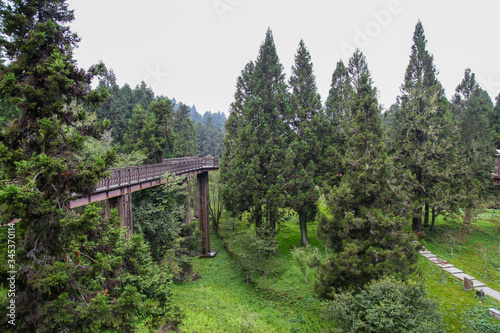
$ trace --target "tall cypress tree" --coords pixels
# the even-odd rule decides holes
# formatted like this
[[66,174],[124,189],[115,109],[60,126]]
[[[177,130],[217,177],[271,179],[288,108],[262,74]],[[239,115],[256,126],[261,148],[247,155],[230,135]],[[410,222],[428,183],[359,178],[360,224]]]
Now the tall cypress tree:
[[320,214],[318,235],[333,251],[320,269],[320,279],[316,287],[320,294],[325,297],[343,288],[359,291],[366,283],[383,275],[394,274],[404,277],[412,270],[412,266],[416,259],[415,251],[409,239],[403,232],[405,223],[400,214],[398,195],[391,187],[393,169],[391,160],[387,155],[382,135],[381,120],[376,88],[372,87],[372,80],[363,55],[358,49],[350,59],[348,68],[353,91],[348,110],[349,126],[346,130],[346,150],[342,160],[344,172],[337,187],[335,185],[327,196],[328,214]]
[[489,117],[489,120],[492,132],[491,131],[492,139],[493,143],[496,149],[500,149],[500,94],[496,97],[495,102],[495,106],[491,113]]
[[460,134],[460,139],[458,147],[458,157],[460,161],[458,165],[459,172],[455,178],[455,182],[458,204],[463,211],[463,223],[466,228],[470,228],[471,223],[477,216],[485,202],[491,192],[492,182],[485,181],[490,177],[492,157],[495,153],[494,144],[492,140],[489,116],[493,110],[493,104],[488,94],[480,88],[475,79],[475,75],[470,69],[466,69],[463,80],[457,87],[452,100],[454,113],[459,122]]
[[396,162],[401,163],[402,167],[411,171],[414,177],[413,195],[414,205],[412,222],[413,230],[417,232],[422,231],[422,210],[425,206],[425,218],[427,223],[430,205],[440,202],[441,206],[445,205],[447,200],[448,184],[451,184],[453,172],[452,168],[456,154],[453,143],[457,138],[457,132],[449,108],[449,103],[445,97],[443,88],[436,77],[437,71],[433,63],[433,57],[426,49],[426,41],[422,24],[419,20],[415,29],[409,64],[406,70],[404,82],[401,87],[401,95],[398,99],[400,106],[399,111],[393,116],[391,130],[392,148],[396,150],[395,156]]
[[320,130],[325,119],[323,114],[320,96],[317,92],[311,57],[302,39],[295,57],[295,64],[292,68],[292,75],[290,79],[290,85],[292,89],[291,103],[294,114],[291,121],[292,130],[289,136],[291,153],[293,153],[293,167],[289,168],[291,172],[287,180],[288,205],[298,213],[301,233],[301,244],[305,246],[308,240],[307,233],[307,223],[316,216],[316,205],[319,195],[315,188],[318,168],[322,154],[322,134]]
[[[227,206],[234,210],[241,212],[243,207],[248,207],[252,212],[254,220],[257,226],[261,226],[263,218],[267,219],[269,228],[274,229],[278,218],[277,209],[284,206],[286,200],[284,192],[285,179],[282,175],[283,163],[285,159],[286,143],[285,139],[288,131],[287,122],[290,110],[288,100],[287,87],[283,72],[283,67],[279,61],[271,30],[268,29],[263,43],[260,48],[258,57],[254,65],[247,65],[245,76],[238,83],[236,99],[231,111],[231,115],[234,120],[228,126],[237,125],[236,136],[228,127],[228,137],[226,142],[231,145],[231,155],[228,160],[233,170],[222,176],[225,181],[224,196]],[[237,183],[241,184],[243,191],[236,192],[233,186],[238,187]]]
[[[241,72],[236,84],[236,91],[234,95],[235,100],[231,103],[230,110],[230,114],[225,125],[226,133],[223,144],[223,153],[222,162],[220,167],[223,186],[222,194],[226,209],[234,213],[239,213],[251,210],[254,205],[253,197],[250,195],[239,195],[247,190],[247,186],[248,178],[243,178],[243,174],[245,166],[242,162],[240,151],[240,131],[245,125],[244,110],[247,106],[252,94],[252,83],[251,79],[254,68],[254,62],[249,62]],[[236,181],[241,178],[244,181]]]
[[327,187],[338,184],[339,178],[344,173],[340,161],[346,150],[347,124],[350,114],[349,108],[353,92],[348,71],[341,59],[337,64],[334,72],[332,75],[332,81],[328,96],[325,105],[325,110],[326,116],[329,121],[326,124],[326,130],[327,134],[322,138],[326,142],[328,147],[322,157],[323,181]]

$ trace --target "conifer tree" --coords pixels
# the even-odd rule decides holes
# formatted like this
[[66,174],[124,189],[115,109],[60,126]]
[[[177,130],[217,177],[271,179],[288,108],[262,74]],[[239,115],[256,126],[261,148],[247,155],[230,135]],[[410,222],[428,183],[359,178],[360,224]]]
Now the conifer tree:
[[391,160],[387,155],[382,135],[380,109],[377,99],[377,91],[372,85],[372,81],[363,55],[358,49],[349,62],[350,81],[352,86],[352,97],[348,105],[350,125],[346,130],[346,150],[342,160],[344,172],[337,187],[335,185],[327,196],[328,214],[320,214],[318,235],[333,251],[320,269],[320,279],[317,285],[317,289],[321,296],[328,297],[342,288],[358,291],[368,282],[381,276],[392,274],[404,277],[412,271],[412,266],[416,259],[414,249],[408,237],[403,233],[404,227],[398,195],[391,186],[393,169]]
[[[21,115],[7,127],[0,129],[0,164],[2,169],[0,187],[0,221],[3,226],[11,221],[16,231],[16,248],[15,267],[11,271],[16,271],[15,326],[10,326],[5,319],[0,325],[2,331],[39,332],[134,331],[140,319],[151,330],[176,324],[170,320],[177,316],[169,310],[169,273],[167,269],[152,265],[149,250],[140,237],[135,235],[130,241],[124,239],[116,212],[110,219],[99,215],[100,207],[91,204],[83,210],[70,210],[68,204],[75,194],[88,195],[114,159],[112,150],[90,162],[78,156],[87,137],[99,138],[107,124],[91,121],[81,105],[88,108],[105,99],[106,92],[90,90],[91,79],[105,70],[102,65],[94,66],[87,72],[77,67],[72,53],[78,41],[78,36],[70,31],[69,24],[73,19],[73,13],[64,0],[17,0],[1,3],[1,32],[0,45],[8,61],[0,65],[0,94],[7,102],[16,104]],[[7,319],[7,298],[1,298],[0,315]]]
[[162,96],[158,96],[154,101],[149,104],[148,111],[154,113],[161,135],[161,142],[160,144],[162,148],[161,157],[156,159],[162,161],[166,158],[170,157],[172,153],[173,149],[174,141],[174,122],[173,118],[174,114],[174,103],[166,97]]
[[426,41],[422,24],[419,20],[415,29],[409,64],[406,70],[404,82],[401,87],[401,95],[398,99],[400,106],[399,111],[393,116],[391,130],[392,148],[396,150],[395,159],[403,168],[411,171],[415,180],[412,192],[414,205],[412,223],[412,229],[417,232],[422,231],[422,210],[425,205],[425,220],[428,221],[430,205],[439,203],[442,207],[447,205],[449,186],[452,178],[454,161],[456,154],[453,143],[457,141],[457,131],[449,110],[449,103],[446,99],[443,88],[436,77],[437,71],[433,62],[433,57],[426,49]]
[[452,100],[454,113],[459,122],[460,134],[460,139],[458,151],[458,157],[460,161],[457,166],[458,172],[454,184],[458,205],[463,211],[463,224],[469,230],[472,221],[477,217],[486,199],[491,192],[492,182],[486,181],[490,178],[492,156],[494,156],[495,152],[491,135],[491,129],[488,118],[493,109],[493,104],[487,93],[479,87],[471,70],[466,68],[463,80],[457,87]]
[[125,144],[124,149],[126,152],[139,151],[143,152],[148,158],[148,164],[157,163],[161,162],[164,155],[166,147],[164,134],[155,113],[143,109],[141,105],[138,103],[133,112],[131,119],[129,120],[128,131],[125,135]]
[[223,177],[225,182],[224,191],[224,196],[227,207],[236,212],[251,210],[257,227],[261,227],[263,216],[268,222],[268,226],[274,230],[278,218],[277,209],[284,206],[286,199],[284,191],[285,180],[281,172],[288,166],[284,164],[286,151],[287,121],[290,111],[288,100],[287,86],[284,78],[283,69],[277,54],[271,30],[268,29],[255,64],[248,64],[238,82],[237,91],[231,112],[229,127],[236,125],[236,129],[228,128],[225,151],[230,150],[230,155],[225,161],[231,166],[223,167],[227,172]]
[[342,60],[337,63],[334,73],[332,75],[332,81],[328,96],[325,105],[325,111],[328,122],[326,122],[326,133],[322,139],[327,147],[321,158],[322,164],[319,168],[323,177],[321,180],[327,188],[338,184],[341,176],[344,172],[340,163],[341,157],[345,155],[347,130],[350,115],[349,106],[353,91],[351,86],[349,74]]
[[496,149],[500,149],[500,94],[496,97],[495,102],[495,106],[491,113],[489,117],[489,120],[492,131],[492,139],[494,146]]
[[290,85],[292,89],[291,103],[294,114],[291,121],[292,130],[289,135],[290,147],[293,158],[290,176],[286,177],[287,183],[288,205],[298,213],[301,233],[301,243],[304,247],[308,243],[307,230],[307,223],[316,216],[316,202],[320,195],[315,188],[317,175],[319,171],[318,167],[321,163],[323,148],[323,139],[321,130],[325,123],[319,94],[318,94],[310,55],[301,39],[295,58],[295,64],[292,68],[292,75],[290,79]]
[[[352,87],[351,85],[348,71],[343,62],[339,61],[333,74],[331,86],[328,97],[325,104],[325,110],[334,131],[333,142],[340,147],[344,147],[345,135],[341,131],[342,125],[342,121],[346,120],[349,114],[348,105],[349,107],[349,102],[352,96]],[[344,152],[343,148],[340,152]]]
[[190,111],[188,106],[182,103],[181,102],[174,115],[174,129],[173,127],[174,134],[173,157],[178,157],[195,156],[199,154],[199,149],[196,138],[196,134],[193,122],[188,115]]
[[112,135],[115,142],[120,145],[124,145],[124,136],[128,129],[128,123],[133,112],[132,97],[132,91],[130,90],[130,96],[125,96],[116,82],[116,76],[111,69],[105,73],[103,77],[99,82],[99,88],[107,90],[109,94],[108,98],[96,108],[94,110],[100,120],[106,119],[110,121],[110,127],[112,131]]
[[240,140],[239,131],[244,125],[244,109],[252,95],[251,84],[251,78],[254,68],[253,62],[249,62],[241,72],[241,75],[237,78],[236,89],[234,96],[235,100],[231,103],[230,110],[230,114],[225,125],[226,131],[226,135],[223,142],[223,153],[222,162],[220,168],[221,177],[223,184],[222,196],[226,209],[234,213],[241,213],[245,211],[249,211],[254,205],[253,196],[239,196],[236,194],[246,191],[246,181],[235,181],[238,179],[243,179],[243,171],[239,157],[239,152],[238,152]]

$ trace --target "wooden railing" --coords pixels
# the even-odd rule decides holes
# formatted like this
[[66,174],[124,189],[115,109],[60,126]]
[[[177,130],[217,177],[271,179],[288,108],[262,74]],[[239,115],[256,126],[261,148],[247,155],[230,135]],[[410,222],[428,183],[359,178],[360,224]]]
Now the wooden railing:
[[175,158],[166,160],[162,163],[129,167],[112,169],[108,170],[110,173],[109,177],[103,179],[98,183],[94,193],[96,193],[139,183],[154,179],[162,178],[167,172],[170,174],[179,176],[191,172],[206,169],[217,169],[219,165],[218,157],[186,157],[184,158]]

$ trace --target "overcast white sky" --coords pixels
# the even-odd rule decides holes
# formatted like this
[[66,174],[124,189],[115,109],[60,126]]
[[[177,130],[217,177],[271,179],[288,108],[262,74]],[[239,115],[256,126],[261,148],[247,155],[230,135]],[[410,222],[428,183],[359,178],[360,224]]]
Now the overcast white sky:
[[198,111],[228,112],[235,90],[236,79],[248,61],[255,60],[268,27],[272,29],[279,57],[287,75],[288,81],[299,41],[303,38],[312,58],[318,88],[324,102],[327,96],[336,63],[341,59],[346,63],[354,47],[359,47],[365,55],[375,83],[379,91],[379,100],[387,109],[396,99],[408,64],[414,28],[418,20],[422,21],[428,42],[427,48],[434,56],[435,65],[440,73],[438,77],[450,98],[463,76],[464,70],[469,67],[476,75],[477,80],[493,99],[500,93],[500,21],[498,17],[500,2],[489,0],[371,0],[336,1],[316,0],[303,1],[281,0],[146,0],[137,1],[121,0],[68,0],[70,8],[75,10],[75,19],[71,28],[83,39],[75,53],[79,66],[85,69],[101,60],[115,72],[120,86],[127,83],[133,88],[143,80],[154,89],[156,95],[165,95],[191,105],[196,105]]

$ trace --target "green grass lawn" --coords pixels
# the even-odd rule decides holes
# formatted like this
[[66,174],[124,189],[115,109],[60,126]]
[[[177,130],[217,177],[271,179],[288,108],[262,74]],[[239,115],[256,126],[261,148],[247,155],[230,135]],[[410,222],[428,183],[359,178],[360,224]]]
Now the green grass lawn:
[[292,267],[286,269],[279,279],[267,279],[266,286],[257,286],[253,284],[247,284],[245,277],[240,271],[228,252],[223,248],[221,239],[211,234],[211,248],[220,250],[215,258],[196,258],[194,265],[194,271],[204,274],[201,278],[193,282],[176,283],[173,287],[173,294],[174,304],[180,307],[185,316],[180,328],[182,332],[321,332],[324,322],[319,315],[320,302],[312,296],[312,284],[305,285],[297,267],[295,273],[292,262],[288,262]]
[[[329,332],[336,324],[323,320],[321,310],[321,301],[315,297],[314,286],[317,276],[314,268],[308,270],[308,283],[306,284],[299,268],[290,253],[293,248],[300,245],[300,233],[297,217],[292,215],[287,222],[280,225],[277,239],[279,244],[276,256],[282,259],[284,265],[278,274],[247,285],[245,276],[239,269],[237,263],[223,247],[223,240],[213,234],[211,235],[212,248],[220,250],[215,259],[195,258],[194,271],[204,274],[198,281],[173,284],[174,304],[180,307],[185,316],[181,328],[181,332]],[[453,256],[450,254],[449,241],[444,237],[444,232],[454,232],[460,225],[455,222],[445,222],[441,217],[437,219],[436,232],[429,232],[420,242],[434,253],[495,289],[500,290],[500,273],[497,268],[500,261],[498,253],[493,250],[499,246],[490,223],[484,219],[474,224],[465,246],[456,245]],[[482,300],[475,295],[474,291],[463,292],[463,283],[448,273],[443,277],[441,268],[421,256],[414,278],[424,283],[431,299],[437,301],[448,332],[464,332],[463,320],[468,317],[475,318],[469,313],[477,306],[475,310],[484,315],[489,307],[500,308],[500,304],[491,298]],[[492,249],[490,260],[490,275],[485,277],[484,263],[472,246],[482,243]],[[319,249],[321,255],[325,256],[325,251],[316,237],[316,224],[308,225],[310,245]],[[232,228],[232,219],[224,213],[223,227]],[[500,323],[487,317],[482,319],[489,324]],[[236,222],[235,230],[246,227],[242,222]],[[491,332],[486,330],[476,332]]]

